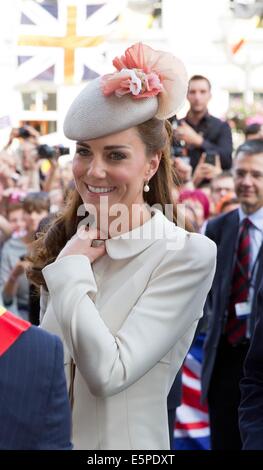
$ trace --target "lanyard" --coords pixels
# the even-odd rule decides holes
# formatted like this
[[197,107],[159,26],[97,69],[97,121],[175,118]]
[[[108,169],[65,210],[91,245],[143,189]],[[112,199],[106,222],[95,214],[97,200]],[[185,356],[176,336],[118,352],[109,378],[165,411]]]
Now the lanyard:
[[262,242],[260,247],[259,248],[255,261],[253,265],[249,276],[247,277],[246,273],[245,273],[243,268],[238,259],[236,257],[236,262],[244,279],[247,281],[248,285],[249,288],[254,286],[252,282],[253,282],[253,279],[258,262],[260,257],[263,252],[263,242]]

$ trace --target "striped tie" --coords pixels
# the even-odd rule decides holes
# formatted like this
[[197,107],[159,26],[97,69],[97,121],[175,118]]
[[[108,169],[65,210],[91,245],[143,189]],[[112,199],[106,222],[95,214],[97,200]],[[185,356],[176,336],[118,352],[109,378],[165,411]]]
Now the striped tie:
[[249,293],[249,285],[248,281],[249,277],[249,265],[250,243],[249,228],[251,225],[250,219],[246,218],[243,221],[240,233],[237,251],[236,261],[232,281],[232,285],[229,302],[228,315],[225,331],[229,344],[237,344],[246,337],[246,319],[237,318],[235,308],[235,304],[245,302],[247,301]]

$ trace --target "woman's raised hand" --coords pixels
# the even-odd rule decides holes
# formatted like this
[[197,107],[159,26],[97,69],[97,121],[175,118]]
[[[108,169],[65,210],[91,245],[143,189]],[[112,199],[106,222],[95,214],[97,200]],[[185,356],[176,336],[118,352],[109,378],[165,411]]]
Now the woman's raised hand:
[[[106,253],[105,244],[105,240],[98,240],[98,231],[94,229],[90,229],[87,231],[83,230],[79,231],[70,239],[62,250],[58,255],[57,260],[65,256],[72,255],[77,255],[81,254],[87,256],[91,264]],[[94,242],[96,239],[96,243]]]

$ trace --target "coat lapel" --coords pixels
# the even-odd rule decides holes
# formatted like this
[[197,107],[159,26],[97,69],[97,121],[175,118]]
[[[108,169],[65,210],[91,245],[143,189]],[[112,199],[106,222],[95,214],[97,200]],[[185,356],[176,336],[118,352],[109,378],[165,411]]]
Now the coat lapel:
[[226,306],[230,292],[232,276],[234,267],[236,246],[238,234],[239,226],[239,218],[238,211],[235,211],[230,218],[228,222],[223,229],[223,235],[222,237],[218,255],[220,262],[221,280],[222,278],[221,287],[221,298],[223,298]]

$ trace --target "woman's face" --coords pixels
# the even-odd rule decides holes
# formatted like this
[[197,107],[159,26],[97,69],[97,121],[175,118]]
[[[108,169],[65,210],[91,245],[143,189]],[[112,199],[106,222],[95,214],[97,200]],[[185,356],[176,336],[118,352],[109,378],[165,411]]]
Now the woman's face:
[[48,213],[48,211],[46,210],[42,210],[39,212],[38,212],[34,210],[31,212],[30,213],[25,211],[24,216],[26,227],[28,233],[33,233],[37,231],[39,224],[43,218],[47,217]]
[[104,137],[87,141],[77,142],[76,147],[76,152],[73,162],[73,171],[76,187],[84,203],[93,204],[98,212],[100,209],[100,203],[107,201],[109,209],[114,204],[123,204],[130,211],[133,204],[143,204],[143,189],[144,183],[152,177],[158,168],[160,158],[157,154],[147,157],[145,147],[135,127],[130,129]]
[[19,232],[25,230],[26,226],[24,218],[24,212],[22,208],[21,209],[17,209],[10,212],[8,216],[8,220],[11,226],[12,232],[12,233],[17,232]]

